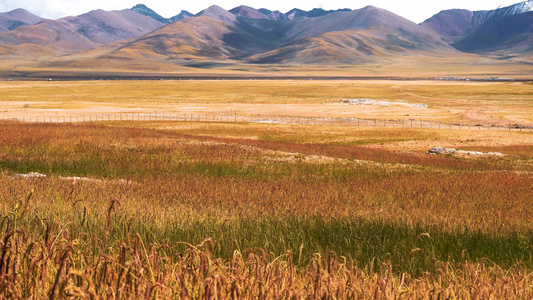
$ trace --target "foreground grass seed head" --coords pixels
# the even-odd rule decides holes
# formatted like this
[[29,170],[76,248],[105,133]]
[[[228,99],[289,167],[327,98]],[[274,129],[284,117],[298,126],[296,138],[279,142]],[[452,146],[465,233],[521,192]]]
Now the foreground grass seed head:
[[[304,141],[291,141],[291,130],[275,126],[265,138],[247,139],[249,127],[240,126],[204,132],[135,128],[118,126],[26,124],[7,122],[0,125],[0,213],[0,293],[7,298],[82,297],[112,296],[118,298],[179,296],[183,297],[304,298],[329,296],[341,298],[360,297],[420,297],[428,293],[453,298],[473,296],[472,285],[480,297],[531,298],[531,281],[533,229],[530,222],[533,196],[530,146],[524,145],[507,157],[495,159],[430,156],[424,153],[383,149],[373,144],[361,145],[325,140],[323,133],[309,132]],[[14,173],[39,172],[47,178],[13,178]],[[64,179],[73,175],[97,180],[73,181]],[[376,133],[378,145],[390,135]],[[308,160],[311,155],[333,158],[329,160]],[[406,142],[421,137],[414,130]],[[124,184],[116,179],[132,179],[136,184]]]

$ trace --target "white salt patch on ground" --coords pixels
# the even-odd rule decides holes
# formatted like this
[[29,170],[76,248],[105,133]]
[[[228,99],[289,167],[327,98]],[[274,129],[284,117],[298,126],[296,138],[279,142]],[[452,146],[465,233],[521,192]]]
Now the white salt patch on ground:
[[427,108],[429,107],[425,104],[417,103],[406,103],[398,102],[380,101],[372,99],[366,98],[359,98],[355,99],[345,99],[341,100],[341,103],[346,103],[352,105],[370,105],[385,106],[389,106],[393,105],[409,107],[414,108]]

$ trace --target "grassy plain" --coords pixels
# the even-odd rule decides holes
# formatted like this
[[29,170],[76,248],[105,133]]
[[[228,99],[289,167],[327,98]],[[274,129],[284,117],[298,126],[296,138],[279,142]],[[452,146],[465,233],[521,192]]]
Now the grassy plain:
[[[150,298],[178,296],[184,298],[316,298],[320,297],[413,298],[427,297],[460,298],[532,298],[533,286],[533,135],[530,131],[417,129],[316,125],[311,126],[275,124],[148,121],[77,124],[29,124],[3,120],[0,125],[0,294],[5,298],[83,297]],[[39,82],[0,82],[0,117],[4,119],[26,116],[90,114],[124,112],[271,114],[296,116],[337,117],[490,122],[533,122],[533,84],[525,82],[507,83],[400,81],[127,81]],[[428,105],[427,109],[400,106],[360,106],[339,104],[343,98],[367,98],[402,103],[420,103]],[[505,156],[428,156],[427,150],[436,146],[487,152],[502,152]],[[16,177],[31,172],[47,174],[46,178]]]
[[[512,122],[527,124],[533,122],[533,84],[529,82],[490,83],[417,81],[308,81],[134,81],[34,82],[12,81],[0,82],[0,116],[5,119],[27,116],[92,114],[125,112],[208,113],[224,113],[246,115],[269,114],[298,116],[337,117],[352,117],[366,119],[419,119],[439,121],[468,121],[491,124]],[[415,108],[398,105],[385,106],[340,104],[341,99],[368,98],[396,103],[411,103],[426,104],[429,108]]]
[[[119,298],[143,297],[272,298],[364,297],[389,298],[437,297],[452,298],[529,298],[533,292],[533,201],[533,134],[526,132],[381,128],[180,122],[110,122],[99,124],[26,124],[4,121],[0,127],[0,202],[2,242],[0,262],[0,293],[6,297],[92,297],[108,295]],[[505,152],[503,157],[432,156],[425,153],[429,146],[453,146],[464,149]],[[42,172],[47,178],[16,178],[15,173]],[[91,179],[73,179],[73,175]]]

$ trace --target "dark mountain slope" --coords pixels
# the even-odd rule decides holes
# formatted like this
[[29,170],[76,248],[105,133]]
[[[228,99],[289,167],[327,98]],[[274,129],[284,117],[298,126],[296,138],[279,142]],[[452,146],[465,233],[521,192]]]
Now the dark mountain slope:
[[158,60],[239,59],[248,59],[252,62],[269,63],[356,63],[383,60],[389,55],[406,55],[423,52],[456,53],[454,49],[440,39],[437,34],[397,15],[381,9],[370,7],[354,11],[343,11],[312,18],[301,18],[296,20],[276,21],[265,19],[261,12],[247,7],[239,7],[233,10],[234,15],[215,5],[192,17],[166,26],[130,42],[111,53],[108,58],[131,58],[140,57]]
[[138,4],[131,8],[131,10],[143,15],[147,16],[163,24],[168,24],[170,23],[167,18],[165,18],[160,15],[145,5],[143,4]]
[[486,22],[493,21],[524,13],[530,11],[533,6],[533,1],[526,1],[517,4],[489,11],[472,11],[456,9],[442,11],[420,24],[423,25],[422,26],[433,30],[441,35],[446,42],[451,43],[457,42],[473,33],[481,27]]
[[168,19],[167,19],[169,23],[171,23],[179,21],[185,18],[186,18],[194,16],[193,14],[187,11],[183,10],[180,13]]
[[432,48],[427,45],[424,47],[420,47],[420,43],[414,38],[398,36],[396,31],[379,28],[373,28],[366,30],[349,30],[326,33],[315,37],[308,37],[299,39],[283,47],[264,53],[252,56],[248,61],[256,63],[309,64],[356,64],[370,62],[386,61],[391,57],[402,55],[417,55],[421,53],[432,52],[442,54],[453,54],[456,50],[445,44],[434,44]]
[[61,23],[98,44],[103,45],[115,42],[122,40],[141,36],[164,25],[149,17],[140,14],[128,9],[124,10],[114,11],[95,10],[79,16],[62,18],[57,21]]
[[482,23],[482,19],[474,12],[467,10],[456,9],[450,10],[443,11],[435,15],[431,18],[421,23],[422,26],[433,30],[441,35],[446,42],[451,43],[457,42],[457,41],[474,32]]
[[[91,49],[96,47],[99,45],[92,41],[61,22],[52,20],[46,20],[36,25],[28,26],[23,26],[8,32],[0,33],[0,44],[8,45],[12,46],[30,44],[38,46],[46,46],[52,51],[57,54],[78,52]],[[15,49],[17,48],[11,47],[9,49]]]
[[34,25],[44,20],[43,18],[34,15],[23,9],[16,9],[9,12],[0,13],[0,32],[10,31],[15,29],[21,26],[30,25]]
[[0,44],[5,45],[3,52],[13,55],[42,57],[42,56],[71,54],[92,49],[100,46],[130,38],[141,36],[162,26],[162,24],[148,17],[127,9],[120,11],[109,11],[97,10],[75,17],[68,17],[57,20],[45,20],[35,25],[19,27],[11,31],[0,33]]
[[277,21],[283,21],[288,20],[287,16],[283,13],[277,10],[273,11],[263,8],[257,10],[262,13],[264,15],[270,20]]
[[311,18],[323,16],[333,13],[338,12],[344,11],[344,12],[348,11],[352,11],[349,9],[329,10],[325,10],[321,8],[315,8],[309,11],[305,11],[297,8],[291,10],[285,14],[287,18],[291,20],[295,19],[304,18]]
[[75,17],[68,17],[57,20],[45,20],[35,25],[19,27],[12,31],[0,33],[0,44],[9,45],[4,47],[4,52],[28,56],[28,49],[37,57],[41,56],[70,54],[88,50],[103,45],[134,37],[138,37],[162,26],[162,24],[150,18],[129,10],[115,11],[107,11],[97,10]]
[[205,16],[208,17],[221,21],[227,24],[233,25],[237,23],[237,17],[231,13],[216,5],[213,5],[195,15],[197,17]]
[[241,17],[253,19],[269,19],[269,17],[261,12],[260,11],[248,6],[241,5],[241,6],[233,8],[229,12],[238,17]]
[[138,13],[149,17],[163,24],[169,24],[183,19],[187,17],[194,16],[190,12],[182,10],[179,14],[173,17],[169,18],[165,18],[160,15],[145,5],[143,4],[138,4],[133,7],[130,9]]
[[468,36],[457,43],[452,45],[463,52],[483,53],[504,50],[509,53],[533,52],[533,11],[503,18],[499,18],[485,23],[474,33]]
[[[266,34],[246,24],[242,24],[235,19],[231,24],[206,16],[189,18],[173,23],[133,41],[132,41],[110,55],[132,55],[153,56],[159,59],[204,59],[236,58],[270,50],[281,45],[279,41],[274,40]],[[228,20],[223,14],[222,19]]]
[[286,41],[293,41],[301,38],[321,35],[330,32],[350,30],[353,31],[368,30],[372,28],[377,28],[386,30],[381,37],[377,30],[376,37],[385,39],[388,35],[393,34],[400,38],[410,40],[418,44],[418,48],[425,49],[446,48],[448,47],[435,33],[391,12],[370,6],[357,10],[345,12],[336,12],[324,16],[313,18],[306,18],[295,20],[278,29],[276,33],[282,39]]

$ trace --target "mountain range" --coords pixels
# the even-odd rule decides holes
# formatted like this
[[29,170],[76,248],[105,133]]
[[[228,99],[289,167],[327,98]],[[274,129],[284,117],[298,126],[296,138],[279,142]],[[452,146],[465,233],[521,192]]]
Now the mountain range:
[[513,53],[527,52],[532,51],[533,25],[532,19],[533,13],[533,0],[530,0],[506,7],[488,11],[471,11],[458,9],[442,11],[422,23],[423,27],[429,28],[440,34],[443,40],[449,43],[459,50],[465,52],[484,53],[503,50]]
[[420,24],[415,23],[386,10],[370,6],[355,10],[346,9],[332,10],[315,9],[308,11],[294,9],[286,13],[243,6],[228,10],[214,5],[194,15],[184,10],[172,18],[164,18],[143,4],[137,5],[130,9],[115,11],[95,10],[81,15],[52,20],[43,19],[22,9],[0,13],[0,59],[52,60],[62,56],[62,61],[74,61],[87,58],[112,61],[125,61],[141,60],[187,65],[198,61],[227,60],[264,64],[358,64],[372,62],[386,62],[392,58],[421,55],[432,56],[453,56],[463,52],[487,55],[514,56],[533,53],[533,0],[529,0],[511,6],[488,11],[448,10],[440,12]]

